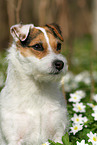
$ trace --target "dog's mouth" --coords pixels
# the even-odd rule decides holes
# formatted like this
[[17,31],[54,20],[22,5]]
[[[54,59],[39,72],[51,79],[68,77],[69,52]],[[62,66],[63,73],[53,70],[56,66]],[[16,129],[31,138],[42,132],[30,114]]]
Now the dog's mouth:
[[49,75],[57,75],[61,73],[61,71],[56,71],[58,72],[50,72]]

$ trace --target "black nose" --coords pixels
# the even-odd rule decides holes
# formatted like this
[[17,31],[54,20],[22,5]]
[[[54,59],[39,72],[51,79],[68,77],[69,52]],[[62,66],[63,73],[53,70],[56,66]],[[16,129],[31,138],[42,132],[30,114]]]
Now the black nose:
[[55,60],[53,63],[54,67],[59,71],[63,69],[64,65],[64,62],[60,60]]

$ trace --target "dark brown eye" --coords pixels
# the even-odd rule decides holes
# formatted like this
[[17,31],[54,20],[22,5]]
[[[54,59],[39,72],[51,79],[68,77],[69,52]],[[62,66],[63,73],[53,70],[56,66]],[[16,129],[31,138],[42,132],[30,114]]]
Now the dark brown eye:
[[31,47],[35,50],[39,51],[43,51],[44,49],[41,43],[37,44],[36,44],[32,46],[27,46],[30,47]]
[[61,50],[61,43],[58,43],[57,46],[57,51]]

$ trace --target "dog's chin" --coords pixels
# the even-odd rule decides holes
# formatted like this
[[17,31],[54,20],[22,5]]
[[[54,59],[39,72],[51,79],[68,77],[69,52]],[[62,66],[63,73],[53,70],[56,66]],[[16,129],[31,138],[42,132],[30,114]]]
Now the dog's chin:
[[40,73],[34,76],[35,80],[42,82],[47,82],[60,81],[60,80],[64,74],[64,73],[60,71],[61,72],[58,71],[56,72],[42,73]]

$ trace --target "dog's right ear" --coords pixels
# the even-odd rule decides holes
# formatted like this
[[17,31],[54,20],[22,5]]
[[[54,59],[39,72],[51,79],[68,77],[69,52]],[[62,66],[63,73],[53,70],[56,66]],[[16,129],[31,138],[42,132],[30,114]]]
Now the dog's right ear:
[[22,41],[22,42],[26,40],[27,36],[29,35],[30,29],[34,28],[34,25],[32,24],[23,25],[21,24],[15,24],[17,25],[13,25],[10,29],[10,32],[15,41],[19,41],[18,40]]
[[46,24],[47,27],[52,31],[55,36],[56,37],[58,37],[62,42],[63,40],[63,38],[61,30],[59,25],[54,23],[50,24]]

